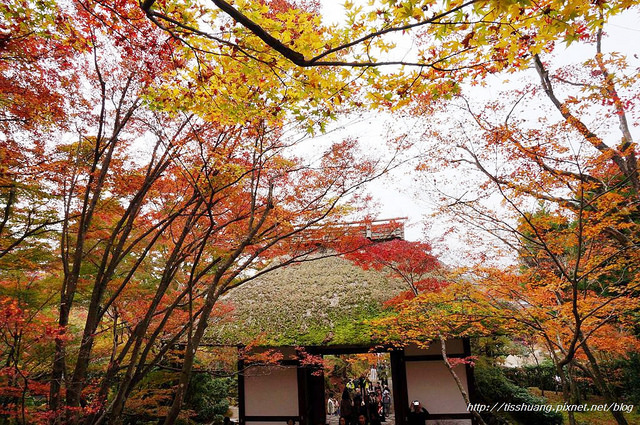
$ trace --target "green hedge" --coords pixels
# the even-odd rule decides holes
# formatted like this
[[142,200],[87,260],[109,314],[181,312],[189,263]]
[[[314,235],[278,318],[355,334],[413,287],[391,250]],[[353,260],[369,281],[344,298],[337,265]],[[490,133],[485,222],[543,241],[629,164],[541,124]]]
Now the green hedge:
[[546,391],[547,390],[553,391],[557,389],[557,383],[555,379],[556,373],[554,365],[550,362],[546,362],[539,365],[529,365],[517,368],[503,368],[503,371],[507,378],[512,381],[517,385],[525,388],[532,387],[536,387]]
[[[545,404],[545,400],[539,397],[533,395],[526,389],[515,384],[506,377],[500,368],[492,366],[483,366],[478,364],[475,369],[474,373],[478,394],[482,402],[491,405],[498,403],[509,403],[513,405],[529,405],[533,406]],[[562,414],[552,411],[548,412],[542,411],[522,411],[520,412],[509,412],[508,415],[519,424],[526,425],[558,425],[562,424]],[[489,422],[501,422],[493,419],[489,417]],[[494,412],[499,415],[508,414],[505,412]]]
[[185,407],[191,409],[197,413],[197,417],[193,418],[196,422],[222,424],[224,415],[226,415],[229,409],[228,396],[232,378],[215,378],[207,373],[197,373],[192,376],[186,396]]

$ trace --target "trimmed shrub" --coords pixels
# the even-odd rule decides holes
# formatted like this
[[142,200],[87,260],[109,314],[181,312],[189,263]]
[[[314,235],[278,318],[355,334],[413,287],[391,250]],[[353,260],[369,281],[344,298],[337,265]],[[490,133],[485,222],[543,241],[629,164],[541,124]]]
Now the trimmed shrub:
[[197,413],[197,417],[191,418],[200,423],[211,423],[222,424],[224,415],[228,413],[229,407],[228,397],[230,386],[230,378],[215,378],[207,373],[197,373],[192,376],[185,400],[185,407],[192,410]]
[[[509,403],[516,406],[523,406],[522,411],[502,412],[493,412],[497,414],[507,414],[520,424],[527,425],[558,425],[562,424],[562,416],[559,412],[540,410],[535,410],[536,407],[545,405],[545,400],[539,397],[533,395],[526,389],[515,384],[506,377],[500,368],[492,366],[485,366],[477,365],[474,372],[478,394],[484,403],[492,405],[496,403]],[[489,418],[489,422],[496,422],[495,419]]]

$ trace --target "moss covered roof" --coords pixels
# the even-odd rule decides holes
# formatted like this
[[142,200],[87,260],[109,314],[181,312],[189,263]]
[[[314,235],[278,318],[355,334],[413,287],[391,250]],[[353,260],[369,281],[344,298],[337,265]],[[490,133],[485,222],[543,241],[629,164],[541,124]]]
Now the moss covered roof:
[[293,265],[275,271],[235,289],[225,296],[222,301],[231,304],[234,308],[232,320],[226,323],[212,325],[207,339],[224,344],[248,343],[260,336],[263,343],[278,345],[352,345],[368,344],[372,343],[369,328],[363,321],[379,316],[383,310],[383,303],[406,289],[401,282],[376,271],[365,271],[342,258],[331,257]]

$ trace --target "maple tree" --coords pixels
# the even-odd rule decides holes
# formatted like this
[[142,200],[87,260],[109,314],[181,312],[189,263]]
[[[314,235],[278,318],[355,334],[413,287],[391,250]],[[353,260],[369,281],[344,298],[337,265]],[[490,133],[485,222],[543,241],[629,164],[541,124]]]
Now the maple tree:
[[[177,341],[186,341],[184,362],[166,423],[174,422],[183,403],[198,344],[206,328],[223,293],[274,268],[293,262],[319,247],[311,241],[335,237],[324,223],[352,212],[342,203],[381,170],[358,154],[353,140],[333,144],[316,163],[308,164],[289,153],[288,129],[302,124],[312,133],[345,109],[370,105],[396,108],[417,99],[422,109],[436,98],[458,92],[463,78],[480,78],[503,69],[519,69],[534,61],[546,95],[563,118],[543,135],[555,144],[531,145],[536,129],[474,121],[483,128],[486,147],[505,149],[505,157],[522,166],[506,177],[480,168],[508,197],[532,197],[554,205],[550,214],[536,214],[514,201],[522,225],[507,227],[529,268],[522,273],[498,274],[507,288],[518,289],[523,278],[539,289],[540,315],[567,307],[567,314],[545,320],[545,329],[563,342],[558,367],[574,364],[587,367],[598,381],[598,360],[587,351],[592,342],[603,351],[605,329],[625,330],[636,279],[638,181],[635,146],[625,117],[638,95],[627,94],[636,78],[610,71],[627,69],[620,57],[605,57],[600,50],[601,26],[612,16],[635,6],[634,2],[603,3],[433,2],[379,2],[365,7],[348,2],[346,27],[324,25],[316,2],[213,2],[214,7],[191,1],[100,2],[14,1],[1,4],[0,75],[2,136],[0,140],[0,252],[2,288],[3,387],[14,406],[5,413],[25,423],[46,420],[93,423],[116,422],[132,392]],[[581,82],[571,81],[571,73],[552,78],[542,56],[560,40],[568,42],[593,38],[598,50]],[[615,149],[599,138],[577,114],[604,103],[606,122],[615,121],[623,128],[623,140]],[[389,35],[414,33],[419,48],[413,60],[386,58],[395,51]],[[556,147],[556,134],[570,134],[596,150],[576,159]],[[28,408],[26,398],[49,392],[49,412]],[[555,85],[583,86],[584,92],[561,101]],[[475,224],[496,223],[482,210],[475,210]],[[552,284],[562,289],[555,305],[546,303]],[[412,65],[396,72],[382,73],[377,68],[384,65]],[[482,157],[467,149],[472,165],[480,166]],[[536,279],[537,271],[551,278],[545,288]],[[424,281],[418,277],[411,281],[414,296]],[[22,297],[41,287],[41,300]],[[48,349],[54,362],[49,371],[44,363]],[[47,375],[51,385],[40,385]]]
[[[466,404],[470,403],[469,395],[465,389],[455,367],[461,364],[468,364],[472,359],[452,359],[447,355],[446,341],[450,339],[495,334],[498,329],[507,329],[497,311],[475,287],[470,281],[456,279],[434,255],[430,244],[423,242],[411,242],[398,239],[370,245],[345,256],[363,267],[387,272],[391,277],[400,279],[409,289],[386,302],[387,306],[393,307],[392,313],[371,321],[375,339],[387,343],[403,346],[411,343],[426,349],[435,342],[439,343],[442,359],[458,388]],[[478,412],[471,412],[480,424],[486,423]]]
[[[591,55],[578,65],[558,66],[547,56],[532,51],[532,62],[537,80],[501,94],[500,99],[478,107],[474,100],[461,96],[457,106],[468,114],[469,120],[459,120],[457,137],[445,136],[435,126],[426,132],[442,144],[435,155],[457,170],[456,186],[465,188],[457,193],[439,192],[443,213],[493,236],[519,261],[517,266],[488,268],[485,263],[492,260],[478,234],[468,242],[484,249],[476,269],[478,281],[496,303],[503,303],[503,312],[528,326],[553,359],[557,375],[563,379],[565,400],[571,403],[574,383],[570,379],[572,368],[580,368],[590,377],[608,402],[616,401],[599,363],[602,353],[618,351],[609,335],[628,342],[623,351],[637,350],[633,315],[637,307],[638,273],[638,174],[637,148],[632,135],[636,112],[638,74],[620,53],[606,53],[603,27],[597,26],[583,31],[582,44],[590,47]],[[621,412],[611,412],[618,423],[627,423]],[[490,253],[495,258],[506,252],[495,246]],[[452,146],[451,155],[442,155],[444,143]],[[461,184],[464,175],[476,180],[474,184]],[[425,162],[422,169],[436,171],[434,164]],[[541,112],[531,113],[531,104]]]
[[[27,245],[36,250],[37,240],[59,222],[55,214],[47,188],[42,185],[43,171],[35,159],[45,150],[45,143],[43,139],[30,140],[17,132],[24,128],[43,134],[65,115],[64,108],[70,106],[63,93],[63,89],[73,87],[76,81],[69,47],[59,40],[62,23],[66,15],[51,2],[43,2],[39,5],[10,1],[0,6],[2,21],[0,26],[0,131],[4,135],[0,139],[0,196],[3,208],[0,214],[0,258],[12,265],[29,257]],[[63,65],[64,72],[50,64],[56,60]],[[14,19],[17,9],[22,14],[21,19]],[[16,248],[22,251],[20,255],[15,255]],[[13,254],[10,261],[4,257]]]
[[[453,379],[466,405],[472,402],[456,370],[461,365],[473,365],[477,357],[471,356],[461,358],[448,356],[447,341],[462,338],[473,338],[518,333],[522,328],[516,323],[510,323],[503,313],[501,307],[491,303],[483,292],[472,282],[451,275],[448,281],[433,289],[421,292],[394,305],[393,313],[372,321],[375,337],[387,343],[403,346],[409,344],[414,344],[422,348],[428,348],[433,345],[439,345],[442,360]],[[471,412],[478,423],[485,423],[479,412]]]
[[423,242],[411,242],[400,239],[395,239],[388,241],[371,244],[348,254],[344,256],[363,268],[383,271],[392,277],[400,278],[408,287],[407,292],[391,300],[392,303],[397,303],[411,296],[417,296],[420,292],[429,291],[435,291],[445,284],[438,276],[440,262],[432,253],[430,244]]
[[[53,75],[60,73],[62,88],[41,79],[42,86],[24,85],[33,90],[49,89],[63,105],[52,119],[39,117],[37,101],[28,118],[8,120],[3,141],[3,184],[3,254],[25,260],[19,277],[2,270],[3,287],[17,286],[24,276],[46,287],[49,295],[37,309],[25,310],[3,288],[3,332],[7,339],[2,352],[9,370],[3,375],[13,399],[29,358],[18,346],[32,345],[41,327],[49,329],[37,342],[51,351],[52,367],[48,369],[39,358],[39,372],[49,375],[49,386],[24,379],[20,408],[5,413],[27,423],[50,419],[72,423],[116,423],[132,391],[176,343],[184,340],[184,358],[165,423],[174,423],[183,404],[197,348],[211,317],[226,314],[215,306],[223,293],[273,269],[295,262],[319,248],[297,234],[331,243],[324,223],[354,212],[361,203],[357,193],[364,183],[384,172],[384,165],[363,158],[354,140],[332,142],[311,164],[292,154],[296,141],[285,134],[296,126],[289,118],[308,100],[284,101],[269,90],[278,76],[244,72],[250,68],[228,55],[202,65],[171,38],[144,20],[136,4],[124,2],[115,5],[75,2],[41,11],[48,18],[60,13],[55,41],[64,47],[64,55],[48,57],[44,62]],[[3,54],[28,48],[19,32],[9,32],[3,43]],[[39,406],[28,408],[24,398],[38,396],[48,391],[48,413]],[[26,18],[19,3],[4,12],[17,23]],[[51,33],[28,32],[36,47],[45,44]],[[34,57],[24,62],[35,70],[42,66]],[[42,258],[27,261],[36,246]],[[7,67],[1,70],[6,82],[12,71]],[[21,197],[27,190],[38,197]],[[75,77],[65,83],[66,72]]]
[[[235,21],[222,32],[204,35],[231,43],[240,51],[277,66],[280,55],[301,67],[328,66],[364,68],[362,75],[371,88],[367,94],[373,105],[395,108],[419,100],[418,110],[431,112],[432,100],[459,92],[458,83],[467,77],[483,78],[489,73],[535,67],[541,83],[541,90],[563,119],[544,130],[514,120],[510,111],[513,105],[506,106],[504,124],[491,124],[485,114],[474,113],[474,123],[480,127],[482,144],[458,143],[467,156],[449,158],[447,164],[470,165],[481,171],[488,181],[477,188],[477,199],[485,199],[492,184],[523,221],[521,228],[499,218],[470,196],[448,198],[447,207],[468,224],[489,230],[530,262],[531,273],[515,273],[511,293],[502,294],[501,301],[526,302],[513,294],[540,296],[539,311],[557,319],[534,325],[534,329],[550,330],[561,343],[562,358],[556,358],[559,376],[565,378],[564,367],[587,366],[601,391],[611,400],[595,356],[590,354],[588,340],[595,342],[610,324],[625,329],[636,289],[638,180],[636,150],[626,116],[638,95],[628,92],[638,75],[617,56],[605,57],[601,50],[603,26],[611,16],[636,6],[635,2],[600,3],[550,2],[529,4],[496,2],[374,2],[368,6],[346,3],[348,27],[337,38],[331,38],[335,31],[316,44],[307,43],[306,27],[294,33],[273,20],[274,7],[269,3],[213,1],[212,14],[226,13]],[[567,44],[592,40],[597,53],[579,74],[559,70],[552,76],[544,57],[561,41]],[[166,18],[184,6],[176,1],[168,7],[149,1],[142,6],[149,17],[187,40],[202,38],[197,20],[176,22]],[[416,60],[387,60],[385,54],[399,50],[384,40],[386,35],[418,29]],[[584,119],[603,103],[605,107],[598,120],[621,128],[623,141],[610,145]],[[554,210],[542,220],[532,219],[531,199],[546,202]],[[412,65],[417,69],[385,74],[373,69],[385,65]],[[437,151],[449,145],[450,132],[435,130]],[[559,98],[556,85],[580,87],[584,91]],[[533,279],[540,291],[516,291],[516,283]],[[496,156],[500,152],[499,168],[492,170],[485,163]],[[544,286],[536,274],[552,277]],[[545,302],[552,294],[558,295],[554,305]],[[619,423],[626,423],[620,413],[612,413]],[[572,314],[557,315],[558,305]],[[586,357],[585,365],[575,360],[580,354]],[[524,97],[527,91],[515,90],[511,93]],[[563,144],[563,136],[578,141]],[[516,307],[514,318],[523,313]],[[559,349],[550,342],[549,351]],[[533,314],[534,307],[522,311]],[[282,21],[294,22],[281,15]],[[558,331],[570,328],[569,334]]]
[[[0,288],[2,348],[2,369],[0,373],[0,395],[3,407],[1,415],[18,418],[22,423],[32,423],[48,419],[45,413],[31,412],[27,405],[33,398],[45,397],[49,389],[42,377],[46,372],[52,345],[61,334],[48,307],[56,295],[51,286],[50,272],[55,269],[55,255],[51,249],[52,230],[60,223],[54,199],[46,182],[46,167],[42,166],[42,155],[46,148],[46,135],[65,115],[65,107],[69,106],[63,90],[73,88],[76,83],[72,51],[66,43],[59,39],[66,16],[53,2],[30,3],[9,1],[0,5],[0,126]],[[63,64],[63,73],[54,63]],[[21,19],[15,19],[19,10]],[[30,134],[39,134],[31,140]]]
[[[303,82],[306,92],[324,100],[325,112],[330,113],[345,100],[353,106],[363,106],[363,99],[344,96],[353,93],[338,91],[328,98],[318,89],[340,76],[352,76],[352,84],[365,83],[367,87],[366,104],[395,108],[410,103],[414,95],[436,99],[458,91],[460,82],[468,78],[479,79],[500,71],[526,68],[534,55],[551,50],[557,42],[570,43],[587,37],[611,17],[635,7],[635,2],[595,3],[552,1],[536,3],[471,0],[446,2],[405,0],[399,1],[344,2],[344,22],[337,24],[322,22],[322,9],[318,2],[276,0],[259,2],[214,0],[209,4],[194,6],[190,0],[163,1],[147,0],[140,4],[148,19],[206,58],[208,52],[214,52],[219,45],[231,46],[234,57],[248,58],[263,65],[270,72],[278,74],[291,93]],[[315,67],[325,68],[335,72],[326,72],[320,77],[306,71]],[[394,71],[380,71],[381,66]]]

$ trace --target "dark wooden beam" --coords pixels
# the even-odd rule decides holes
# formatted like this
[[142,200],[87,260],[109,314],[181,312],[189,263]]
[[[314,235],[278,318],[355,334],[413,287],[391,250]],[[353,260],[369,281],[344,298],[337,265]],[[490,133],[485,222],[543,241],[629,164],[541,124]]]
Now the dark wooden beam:
[[297,367],[298,399],[299,414],[300,422],[299,420],[300,425],[306,425],[309,423],[309,419],[306,414],[307,399],[306,388],[306,372],[304,368]]
[[398,350],[390,352],[390,357],[392,381],[393,400],[394,404],[395,424],[398,425],[405,425],[408,415],[407,411],[409,402],[408,399],[408,392],[406,374],[406,370],[404,350]]
[[[422,361],[436,361],[443,362],[443,357],[439,354],[433,354],[429,355],[421,355],[405,356],[405,362]],[[468,355],[462,354],[452,354],[446,356],[449,358],[464,358]]]
[[239,358],[238,363],[237,361],[238,369],[237,381],[238,387],[238,405],[239,425],[245,425],[245,411],[246,407],[245,402],[245,384],[244,373],[243,371],[245,366],[242,358]]

